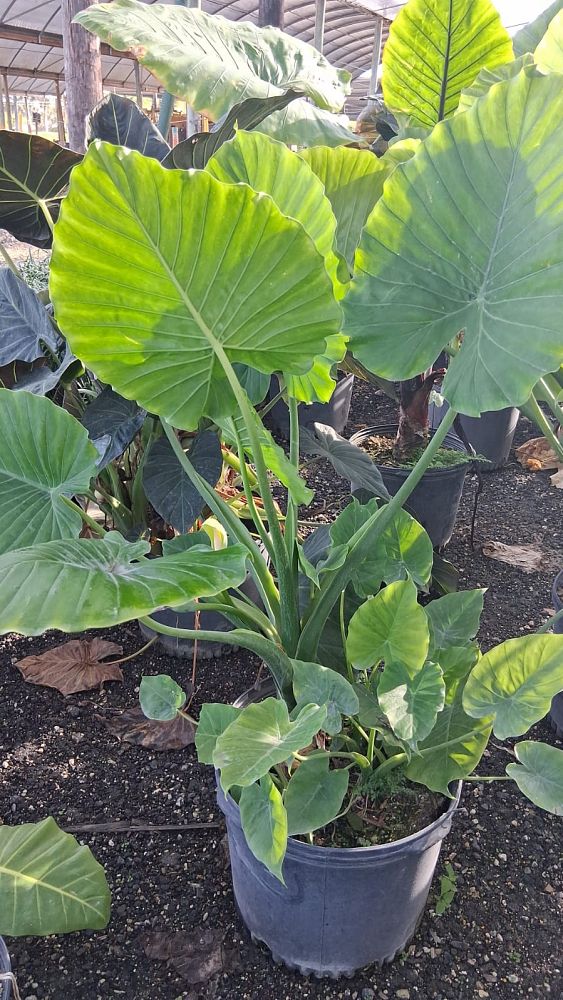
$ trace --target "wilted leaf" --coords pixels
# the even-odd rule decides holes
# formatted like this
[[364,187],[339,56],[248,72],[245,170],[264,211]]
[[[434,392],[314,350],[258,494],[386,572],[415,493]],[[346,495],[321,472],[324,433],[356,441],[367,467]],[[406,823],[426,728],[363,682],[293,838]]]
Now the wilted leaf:
[[101,662],[102,659],[110,655],[121,655],[122,647],[115,643],[97,638],[90,640],[72,640],[38,655],[31,655],[15,663],[26,682],[54,688],[66,696],[74,693],[93,689],[108,681],[123,681],[123,675],[119,666]]
[[170,722],[158,722],[153,719],[147,719],[140,708],[126,708],[124,712],[117,712],[105,717],[101,715],[96,716],[113,735],[124,743],[131,743],[135,746],[146,747],[147,750],[182,750],[194,742],[195,732],[195,726],[182,715],[178,715]]
[[146,955],[150,960],[165,961],[175,969],[186,982],[192,985],[206,982],[218,973],[230,971],[238,966],[238,959],[234,951],[225,947],[224,942],[225,931],[209,928],[192,932],[152,931],[141,935],[141,944]]
[[508,564],[527,573],[546,571],[559,568],[560,557],[558,553],[544,551],[537,544],[529,543],[524,543],[520,545],[510,545],[495,541],[490,541],[483,545],[482,550],[485,556]]
[[534,472],[551,469],[557,469],[560,463],[555,453],[546,439],[542,436],[527,441],[515,450],[515,454],[519,463],[526,469]]

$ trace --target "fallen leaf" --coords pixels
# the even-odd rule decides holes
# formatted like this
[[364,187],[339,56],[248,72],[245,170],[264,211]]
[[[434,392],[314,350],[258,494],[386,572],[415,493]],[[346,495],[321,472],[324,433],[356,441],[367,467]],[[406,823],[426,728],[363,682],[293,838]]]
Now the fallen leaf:
[[550,476],[550,481],[552,485],[559,489],[563,489],[563,467],[561,467],[558,472]]
[[148,719],[143,713],[140,707],[134,707],[123,711],[97,717],[115,737],[121,741],[153,750],[160,751],[183,749],[194,742],[195,734],[195,726],[187,719],[178,715],[171,721],[164,722]]
[[147,932],[141,936],[141,943],[147,957],[152,960],[165,961],[175,969],[189,985],[194,985],[207,982],[213,977],[223,972],[232,971],[239,964],[237,955],[234,950],[224,946],[225,931],[209,928],[189,932],[175,932],[161,931]]
[[548,442],[544,437],[537,437],[526,442],[517,448],[515,452],[518,461],[523,467],[532,471],[538,471],[550,469],[557,469],[559,464],[558,458]]
[[105,656],[122,654],[122,647],[115,643],[97,638],[90,640],[73,640],[52,648],[44,653],[27,657],[15,663],[26,682],[51,687],[66,695],[95,688],[108,681],[123,681],[123,675],[119,666],[100,662]]
[[483,545],[482,551],[485,556],[508,564],[521,570],[526,573],[532,573],[542,571],[549,571],[559,566],[561,557],[559,552],[547,552],[543,550],[536,544],[509,545],[496,541],[489,541]]

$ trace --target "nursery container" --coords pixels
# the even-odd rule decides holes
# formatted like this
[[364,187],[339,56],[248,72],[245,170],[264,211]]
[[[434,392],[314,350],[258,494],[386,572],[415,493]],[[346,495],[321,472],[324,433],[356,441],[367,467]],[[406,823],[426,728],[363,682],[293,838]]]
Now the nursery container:
[[[139,627],[143,636],[149,640],[156,635],[158,644],[170,655],[180,658],[192,657],[194,649],[194,641],[190,639],[156,633],[152,628],[139,621]],[[176,628],[195,629],[195,613],[191,611],[184,612],[169,608],[163,608],[150,615],[159,623]],[[217,611],[200,611],[199,618],[199,629],[226,632],[231,630],[235,626]],[[198,656],[203,659],[210,659],[221,656],[227,649],[232,651],[235,647],[230,645],[198,640],[197,646]],[[248,574],[245,581],[241,585],[239,589],[255,603],[260,603],[260,597],[252,576]]]
[[[550,719],[554,730],[559,738],[563,739],[563,691],[553,697],[550,712]],[[553,605],[556,613],[563,608],[563,601],[559,594],[563,589],[563,569],[555,578],[552,589],[552,595]],[[553,627],[554,634],[563,634],[563,620],[559,620]]]
[[[449,541],[452,535],[468,464],[464,462],[456,466],[427,470],[404,505],[405,509],[422,524],[432,541],[434,547],[444,547]],[[383,465],[376,462],[386,487],[391,495],[395,495],[412,470]],[[397,425],[386,424],[368,427],[355,433],[350,439],[353,444],[360,445],[373,435],[384,435],[395,436],[397,432]],[[453,432],[448,432],[443,443],[447,447],[466,454],[466,450],[459,438]],[[360,496],[368,494],[358,483],[351,482],[351,490]]]
[[[11,965],[9,955],[5,943],[1,937],[0,940],[0,977],[2,973],[11,973]],[[0,978],[0,1000],[9,1000],[12,994],[11,985],[9,980],[4,980]]]
[[[235,901],[244,922],[254,939],[266,944],[276,962],[281,962],[305,975],[336,978],[349,975],[371,964],[388,962],[408,944],[422,917],[443,839],[448,834],[461,793],[461,783],[457,783],[455,797],[441,816],[420,832],[393,843],[365,848],[318,848],[290,837],[283,868],[285,887],[259,862],[248,848],[241,825],[239,808],[230,795],[225,796],[218,785],[218,803],[226,819]],[[273,685],[269,682],[243,695],[235,704],[242,707],[274,693]]]
[[[511,407],[496,411],[486,411],[479,417],[471,417],[464,415],[460,415],[460,421],[467,438],[477,454],[487,458],[488,462],[478,463],[482,472],[494,471],[504,466],[508,459],[520,413],[517,408]],[[448,404],[444,403],[442,407],[431,404],[429,410],[430,424],[432,428],[438,427],[448,409]]]
[[[301,427],[316,422],[330,426],[338,433],[343,433],[349,416],[354,380],[354,375],[348,375],[338,381],[331,399],[326,403],[299,404],[298,408],[299,422]],[[289,412],[286,403],[280,399],[267,414],[265,420],[271,426],[273,430],[287,437],[289,430]],[[267,399],[273,398],[278,392],[278,381],[273,377]]]

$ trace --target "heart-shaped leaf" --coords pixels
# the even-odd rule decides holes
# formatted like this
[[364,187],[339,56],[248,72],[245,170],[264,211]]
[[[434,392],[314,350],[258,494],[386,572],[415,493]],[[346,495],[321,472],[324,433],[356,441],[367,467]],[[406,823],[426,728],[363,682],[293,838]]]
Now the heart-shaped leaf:
[[355,613],[350,621],[347,640],[348,657],[355,669],[370,669],[383,660],[387,664],[398,661],[413,671],[419,669],[425,661],[429,645],[429,631],[425,613],[418,603],[416,586],[409,580],[388,585],[375,596],[366,601]]
[[388,163],[379,158],[370,150],[341,147],[337,148],[316,145],[299,153],[323,184],[325,193],[331,204],[337,222],[336,237],[336,247],[353,271],[355,254],[365,222],[383,191],[383,183],[389,171]]
[[360,142],[360,137],[351,130],[347,116],[334,114],[303,99],[298,99],[283,109],[272,113],[258,125],[256,129],[289,146],[308,147],[320,145],[332,147]]
[[[222,184],[205,171],[166,170],[152,158],[96,141],[91,145],[82,164],[76,169],[57,229],[51,267],[51,292],[59,324],[79,357],[120,393],[185,429],[195,429],[202,414],[223,406],[223,413],[232,412],[232,396],[216,354],[224,352],[231,362],[243,362],[266,373],[275,371],[304,372],[324,349],[326,339],[340,330],[340,314],[322,258],[299,223],[283,216],[271,199],[260,197],[246,185]],[[147,202],[147,189],[158,193]]]
[[563,0],[555,0],[552,4],[532,21],[526,25],[517,32],[513,39],[514,54],[518,57],[526,53],[533,53],[548,29],[549,25],[557,13],[563,9]]
[[476,642],[461,646],[453,646],[433,651],[432,655],[436,658],[442,670],[446,687],[446,701],[449,703],[453,701],[460,686],[464,682],[482,654]]
[[563,120],[563,75],[530,76],[523,72],[513,79],[496,85],[468,111],[440,124],[409,161],[396,168],[386,182],[385,191],[368,220],[357,257],[357,276],[345,301],[345,330],[350,336],[350,348],[365,366],[390,379],[407,379],[430,367],[444,346],[464,330],[463,345],[449,366],[442,390],[453,408],[469,415],[525,403],[540,375],[557,369],[561,362],[560,320],[563,254],[559,238],[559,215],[563,197],[560,124]]
[[284,884],[282,870],[287,844],[287,815],[281,794],[267,773],[260,781],[242,789],[239,802],[241,823],[248,846],[256,858],[264,864],[272,874]]
[[[181,533],[189,531],[205,506],[204,500],[181,466],[167,438],[161,438],[151,444],[143,469],[143,484],[147,498],[164,520]],[[188,453],[189,460],[197,471],[211,486],[215,486],[221,474],[222,468],[222,456],[220,443],[216,434],[210,431],[205,431],[196,435],[191,443]]]
[[315,48],[273,27],[259,28],[247,21],[236,22],[198,10],[156,3],[148,6],[135,0],[118,0],[110,4],[95,4],[78,14],[75,20],[120,51],[132,51],[141,63],[157,77],[166,89],[215,121],[239,100],[251,97],[270,97],[292,88],[306,94],[319,106],[339,110],[349,89],[350,73],[334,69]]
[[81,419],[81,423],[87,429],[89,437],[96,446],[100,454],[98,469],[100,470],[124,452],[144,423],[146,412],[133,401],[126,399],[115,392],[110,386],[106,386],[102,391],[88,406]]
[[471,590],[449,594],[431,602],[424,608],[430,623],[431,645],[432,650],[444,649],[450,646],[462,646],[476,636],[482,611],[485,591],[484,589]]
[[537,806],[557,816],[563,816],[563,751],[540,742],[524,741],[515,745],[514,750],[519,764],[512,763],[507,765],[506,772],[517,784],[521,792]]
[[534,53],[534,60],[539,69],[544,73],[563,73],[563,10],[556,14],[550,23],[548,29],[538,45]]
[[202,706],[196,733],[195,741],[199,762],[206,764],[212,764],[217,739],[238,715],[240,710],[228,705],[217,703],[213,704],[207,703]]
[[323,725],[324,731],[333,736],[342,729],[342,714],[354,715],[358,712],[359,704],[356,692],[347,679],[332,669],[320,665],[293,659],[292,663],[293,669],[293,689],[298,709],[302,706],[313,703],[326,706],[326,719]]
[[172,148],[164,163],[164,166],[185,169],[203,169],[209,160],[225,142],[235,137],[237,131],[242,129],[251,130],[259,126],[262,121],[273,112],[284,108],[299,96],[297,92],[289,91],[278,96],[265,98],[250,98],[235,104],[225,116],[208,132],[203,132],[192,135]]
[[510,79],[518,75],[524,67],[534,66],[534,58],[531,54],[527,53],[509,63],[497,66],[493,69],[483,68],[469,87],[465,88],[461,93],[458,110],[459,114],[469,109],[477,100],[485,95],[495,83]]
[[109,681],[123,681],[123,675],[119,666],[101,662],[107,656],[121,656],[122,646],[99,638],[88,640],[73,640],[52,648],[41,654],[27,656],[15,664],[26,682],[54,688],[66,696],[77,692],[94,689]]
[[321,829],[336,818],[341,809],[348,788],[349,772],[343,768],[329,769],[329,758],[327,753],[307,759],[294,771],[284,795],[284,804],[287,812],[288,828],[288,836],[294,836],[306,834]]
[[[55,389],[60,383],[66,383],[84,372],[81,361],[78,361],[70,349],[69,345],[65,343],[63,356],[59,361],[58,367],[52,368],[46,364],[31,365],[31,370],[20,375],[17,374],[17,362],[16,366],[16,380],[12,387],[16,392],[22,390],[29,393],[43,396]],[[59,346],[63,346],[61,341]]]
[[407,113],[417,123],[430,127],[456,111],[462,89],[471,83],[482,66],[493,67],[513,59],[512,42],[493,4],[487,0],[411,0],[393,20],[383,55],[383,94],[386,107],[392,111]]
[[337,474],[383,499],[390,499],[389,494],[383,482],[380,471],[364,450],[341,436],[331,426],[315,423],[310,427],[300,428],[300,446],[302,451],[328,459]]
[[53,818],[49,817],[39,823],[0,827],[0,892],[3,903],[0,912],[0,934],[18,936],[50,935],[85,929],[102,929],[108,924],[110,913],[110,893],[104,873],[88,847],[78,844],[74,837],[65,833],[58,827]]
[[170,676],[163,674],[146,676],[142,677],[139,693],[139,701],[142,712],[149,719],[164,722],[169,722],[176,718],[178,710],[182,708],[186,701],[186,694],[182,689]]
[[240,585],[246,577],[246,549],[242,546],[232,546],[217,552],[199,547],[180,554],[151,560],[144,558],[150,548],[147,542],[128,542],[116,532],[109,532],[103,540],[75,539],[37,544],[0,556],[0,577],[3,589],[0,611],[0,634],[12,631],[27,635],[38,635],[47,629],[56,628],[66,632],[82,631],[89,628],[104,628],[147,615],[163,606],[178,607],[195,598],[215,595],[225,589]]
[[358,593],[367,597],[376,592],[375,584],[382,581],[388,584],[401,580],[410,579],[420,588],[426,587],[431,576],[433,561],[433,550],[432,543],[425,529],[409,514],[401,508],[387,527],[379,536],[369,556],[357,571]]
[[438,714],[436,724],[427,738],[417,746],[418,755],[412,757],[406,769],[406,776],[411,780],[425,785],[432,790],[446,795],[450,794],[450,784],[471,774],[479,762],[487,745],[492,726],[484,727],[485,719],[478,724],[464,712],[462,705],[462,692],[460,689],[452,703],[446,705]]
[[5,365],[17,360],[30,362],[45,355],[41,345],[43,343],[55,353],[58,349],[60,341],[47,311],[33,291],[7,267],[0,270],[0,365]]
[[465,686],[463,698],[463,706],[466,712],[474,718],[494,715],[494,733],[500,739],[523,735],[533,725],[546,715],[554,695],[560,691],[563,685],[563,635],[529,635],[508,640],[490,650],[481,658],[472,671]]
[[96,470],[97,453],[85,430],[76,419],[48,399],[25,392],[16,392],[0,389],[0,538],[0,553],[55,539],[77,537],[82,527],[81,515],[65,505],[63,497],[86,491]]
[[397,662],[386,664],[378,684],[377,691],[378,702],[396,736],[405,741],[413,748],[431,732],[436,722],[437,714],[443,709],[445,700],[445,686],[440,666],[429,661],[420,669],[413,673],[404,664]]
[[288,758],[291,754],[307,747],[316,733],[322,728],[326,717],[326,707],[313,704],[304,706],[294,721],[290,720],[286,703],[276,698],[268,698],[261,702],[250,705],[241,711],[238,716],[217,739],[213,759],[214,766],[221,771],[221,785],[226,793],[233,785],[246,787],[263,777],[272,767]]
[[113,92],[104,97],[92,111],[87,121],[87,138],[89,142],[97,139],[138,151],[144,155],[152,157],[162,162],[170,151],[170,147],[150,118],[131,100]]
[[117,712],[101,717],[97,716],[111,734],[122,742],[161,752],[182,749],[194,743],[195,728],[193,723],[183,715],[178,714],[170,721],[158,721],[147,718],[141,708],[136,707]]
[[57,218],[62,194],[67,185],[72,168],[82,159],[81,155],[58,145],[40,136],[3,130],[0,134],[0,225],[19,240],[41,247],[50,247],[53,236],[44,211],[46,206],[52,217]]

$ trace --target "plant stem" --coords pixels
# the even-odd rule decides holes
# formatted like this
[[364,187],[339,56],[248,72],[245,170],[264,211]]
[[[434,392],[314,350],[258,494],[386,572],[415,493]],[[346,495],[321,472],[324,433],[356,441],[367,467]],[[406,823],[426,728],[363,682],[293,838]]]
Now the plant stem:
[[250,466],[247,462],[242,463],[238,456],[224,445],[222,451],[223,460],[229,467],[242,476],[242,464],[245,465],[248,479],[250,484],[253,489],[258,486],[258,482],[254,473]]
[[4,246],[0,242],[0,253],[9,269],[19,278],[22,280],[24,280],[21,272],[13,260],[11,256]]
[[550,422],[541,409],[533,392],[526,404],[522,409],[536,424],[543,435],[548,441],[561,462],[563,462],[563,445],[554,432]]
[[343,589],[340,596],[339,605],[339,620],[340,632],[344,656],[349,681],[353,684],[355,680],[352,666],[347,655],[347,640],[345,624],[345,589]]
[[47,203],[44,199],[38,199],[38,204],[41,209],[44,213],[45,219],[52,233],[54,229],[54,221]]
[[513,780],[509,775],[501,776],[483,776],[469,775],[462,780],[467,781],[482,782],[505,781],[509,781]]
[[559,426],[563,427],[563,408],[559,402],[557,397],[552,390],[546,379],[542,378],[540,381],[541,388],[545,395],[546,401],[559,425]]
[[109,665],[118,665],[129,661],[135,658],[140,655],[153,645],[157,641],[157,636],[153,636],[149,641],[140,648],[133,653],[119,659],[110,661],[104,661]]
[[61,494],[60,498],[64,504],[72,510],[80,514],[80,516],[84,522],[98,537],[103,538],[105,537],[106,533],[105,529],[86,513],[81,506],[69,498]]
[[[492,726],[488,726],[475,729],[451,740],[426,748],[418,750],[418,755],[422,757],[448,747],[457,745],[465,740],[473,737],[478,734],[489,732]],[[378,776],[407,762],[408,758],[406,752],[399,752],[389,758],[375,770]]]
[[297,653],[299,658],[310,661],[315,660],[318,643],[327,619],[338,598],[349,582],[353,573],[371,548],[376,540],[391,522],[430,466],[433,458],[441,446],[457,415],[457,411],[450,407],[425,450],[396,494],[383,508],[378,509],[352,537],[348,544],[348,555],[343,566],[331,572],[327,573],[319,590],[309,606],[305,623],[303,627]]
[[[288,397],[290,445],[289,458],[294,467],[299,473],[299,437],[298,406],[296,398]],[[297,538],[298,525],[297,521],[298,515],[298,509],[288,489],[285,540],[290,564],[293,563],[295,545]]]
[[239,458],[240,470],[247,504],[258,534],[271,560],[274,560],[274,555],[272,543],[267,531],[265,530],[263,522],[257,509],[252,491],[252,487],[248,476],[243,447],[239,433],[234,420],[233,424]]
[[274,768],[278,776],[283,788],[287,788],[289,782],[286,777],[280,764],[276,764]]

